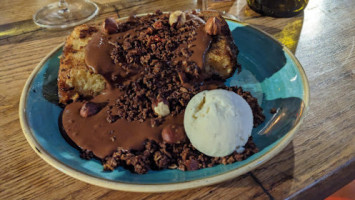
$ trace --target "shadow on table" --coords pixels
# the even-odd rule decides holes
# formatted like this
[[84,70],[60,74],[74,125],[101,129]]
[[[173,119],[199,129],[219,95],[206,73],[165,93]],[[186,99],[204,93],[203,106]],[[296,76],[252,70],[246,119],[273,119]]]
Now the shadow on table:
[[[255,141],[259,149],[268,148],[269,145],[272,146],[276,143],[292,130],[300,121],[304,111],[305,107],[304,101],[302,99],[295,97],[290,97],[286,98],[280,98],[272,100],[263,100],[263,108],[271,108],[276,108],[276,114],[271,114],[268,109],[263,112],[269,120],[268,122],[259,128],[257,136],[254,135]],[[251,175],[254,179],[257,182],[272,196],[277,195],[276,199],[283,199],[289,196],[289,190],[292,186],[292,181],[288,181],[294,179],[294,173],[295,155],[293,142],[290,142],[281,152],[259,167],[251,172]],[[274,191],[274,187],[282,184],[283,190]]]
[[[250,176],[256,184],[260,186],[260,190],[267,190],[262,193],[255,193],[253,198],[265,198],[265,195],[276,199],[283,199],[291,195],[289,192],[292,187],[292,182],[288,180],[294,179],[294,171],[295,159],[294,146],[292,142],[286,146],[286,148],[273,158],[261,166],[245,175],[229,181],[215,185],[218,187],[232,188],[247,187],[252,187],[252,185],[245,185],[237,183],[232,184],[245,176]],[[274,190],[274,188],[282,184],[283,190]]]
[[[292,185],[292,181],[289,180],[295,179],[294,176],[295,157],[294,148],[293,142],[292,142],[286,146],[286,148],[273,158],[258,168],[251,172],[257,181],[266,189],[268,193],[276,199],[283,199],[291,195],[288,191],[291,191]],[[275,190],[275,187],[284,188],[281,190]],[[279,187],[280,184],[283,187]]]

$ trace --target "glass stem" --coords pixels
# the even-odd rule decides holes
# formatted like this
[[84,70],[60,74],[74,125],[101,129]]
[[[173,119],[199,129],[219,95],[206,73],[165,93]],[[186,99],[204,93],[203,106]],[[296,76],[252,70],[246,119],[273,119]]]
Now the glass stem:
[[60,0],[59,2],[59,6],[62,7],[67,7],[67,4],[65,0]]
[[64,0],[60,0],[59,3],[59,7],[62,8],[58,11],[60,15],[67,15],[69,12],[69,10],[67,2]]
[[201,10],[202,11],[208,10],[208,0],[198,0],[198,3],[199,7]]

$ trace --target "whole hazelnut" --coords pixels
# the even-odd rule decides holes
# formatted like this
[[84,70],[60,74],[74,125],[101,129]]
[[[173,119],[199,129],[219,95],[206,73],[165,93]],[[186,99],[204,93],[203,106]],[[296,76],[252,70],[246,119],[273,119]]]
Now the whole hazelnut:
[[220,34],[221,30],[221,26],[222,24],[220,20],[216,17],[212,17],[208,19],[205,25],[205,30],[208,35],[216,35]]
[[159,98],[157,100],[152,103],[152,108],[155,113],[159,116],[164,117],[170,114],[170,111],[169,104],[166,100]]
[[80,110],[80,116],[86,118],[91,116],[94,115],[100,111],[100,106],[98,104],[90,102],[85,102],[82,106]]
[[186,137],[186,135],[183,126],[179,125],[168,125],[164,127],[161,134],[162,134],[162,138],[166,143],[173,144],[179,143],[185,141]]
[[169,18],[169,22],[170,26],[178,28],[184,25],[186,21],[186,14],[184,12],[177,10],[179,11],[176,11],[170,14]]
[[109,34],[117,33],[118,29],[118,25],[116,21],[112,18],[106,18],[104,23],[103,26],[105,32]]

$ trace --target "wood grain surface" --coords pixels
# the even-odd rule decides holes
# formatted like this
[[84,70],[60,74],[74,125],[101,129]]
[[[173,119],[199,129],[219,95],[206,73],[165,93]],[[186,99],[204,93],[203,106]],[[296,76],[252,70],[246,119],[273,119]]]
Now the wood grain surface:
[[[18,108],[21,91],[30,73],[46,54],[63,41],[72,29],[52,31],[35,26],[31,19],[34,12],[51,1],[3,0],[0,7],[0,164],[0,199],[288,199],[322,199],[355,178],[355,0],[311,0],[304,13],[292,18],[274,18],[261,16],[247,7],[245,0],[235,0],[213,3],[208,7],[234,15],[240,20],[251,24],[273,35],[292,50],[303,66],[309,79],[311,95],[309,111],[295,138],[282,152],[265,164],[253,171],[230,181],[206,187],[169,193],[133,193],[110,190],[84,183],[66,175],[47,164],[31,149],[22,132],[19,121]],[[165,11],[200,8],[200,1],[147,0],[139,1],[119,0],[96,1],[100,6],[100,16],[96,17],[92,22],[100,22],[108,16],[122,16],[150,12],[159,9]]]

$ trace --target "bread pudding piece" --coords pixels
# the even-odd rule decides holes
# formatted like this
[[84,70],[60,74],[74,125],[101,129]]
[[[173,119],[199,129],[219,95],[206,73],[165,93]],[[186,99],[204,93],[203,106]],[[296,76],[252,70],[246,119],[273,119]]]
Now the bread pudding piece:
[[58,75],[58,83],[59,103],[65,104],[73,99],[74,101],[80,96],[92,96],[97,94],[101,92],[105,87],[105,80],[101,75],[93,73],[87,66],[85,63],[85,47],[90,39],[92,34],[98,31],[98,27],[87,25],[80,25],[75,28],[71,34],[67,38],[66,42],[64,46],[63,53],[60,59],[60,67]]
[[236,69],[241,70],[237,63],[237,58],[238,50],[234,43],[230,30],[227,23],[224,19],[218,12],[214,11],[202,11],[201,16],[207,23],[212,20],[214,16],[220,25],[220,30],[219,34],[214,37],[210,48],[206,56],[206,67],[212,70],[216,74],[217,74],[223,78],[228,78],[234,73]]
[[[80,97],[90,97],[98,94],[105,89],[105,80],[102,75],[94,73],[92,69],[87,66],[85,62],[85,47],[91,39],[93,34],[99,31],[104,32],[108,32],[103,27],[87,25],[83,25],[75,27],[75,28],[66,41],[60,63],[60,67],[58,75],[58,83],[59,103],[64,104],[74,101]],[[219,76],[224,79],[229,78],[233,74],[236,69],[241,70],[237,63],[237,57],[238,51],[232,39],[230,31],[226,22],[219,14],[218,12],[210,11],[205,11],[198,14],[204,21],[214,26],[217,24],[218,28],[217,32],[212,37],[212,42],[209,49],[206,54],[204,70],[210,75],[214,74]],[[210,18],[215,18],[214,20],[210,20]]]

